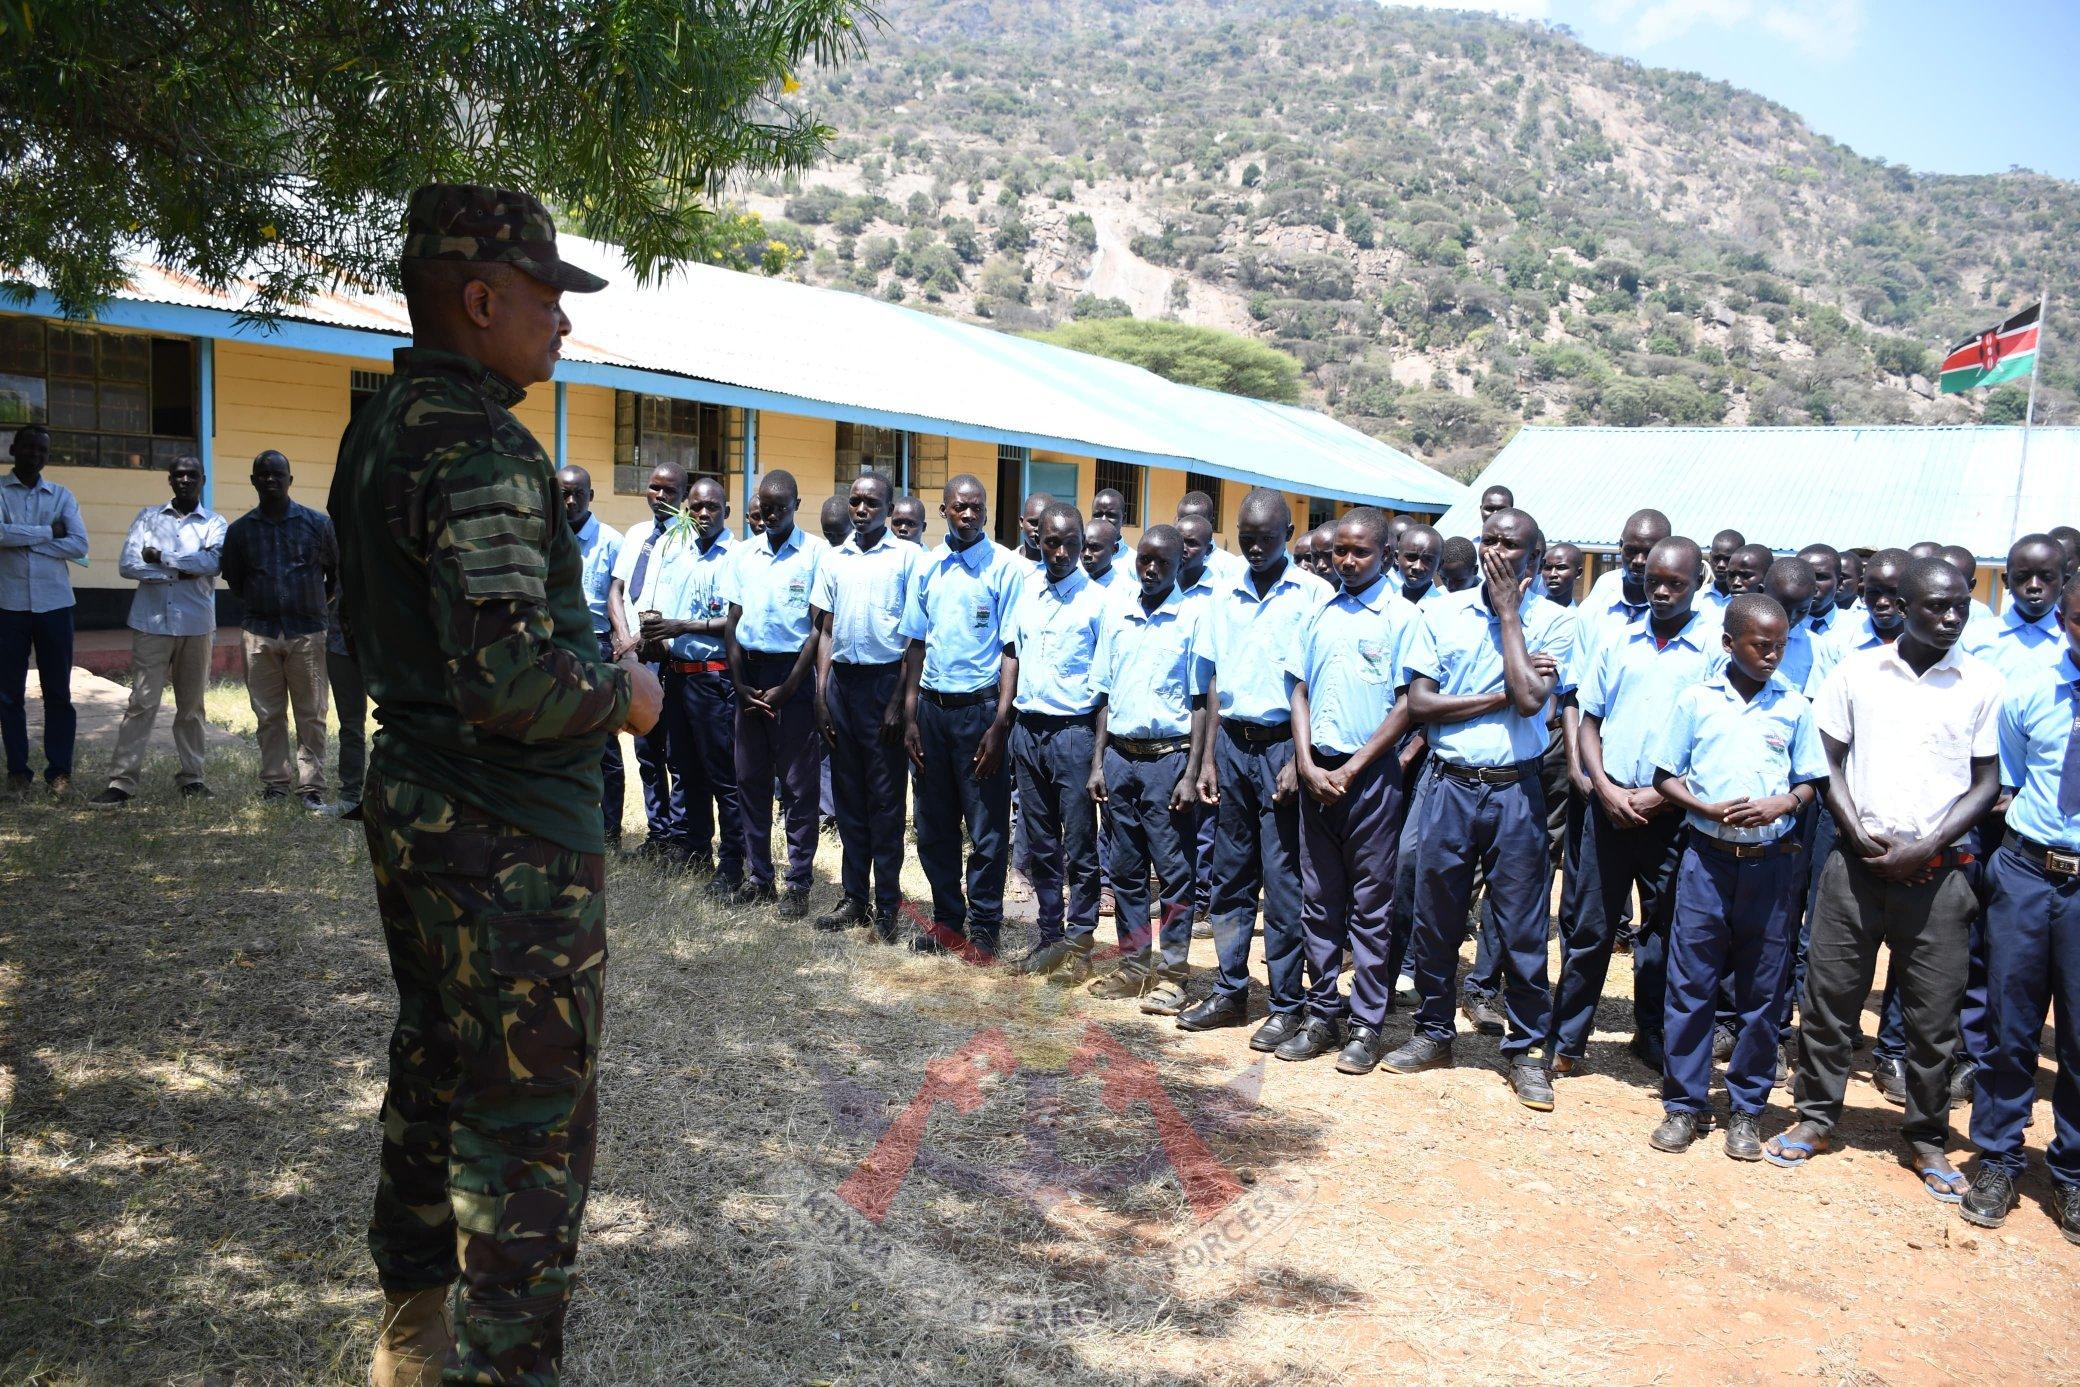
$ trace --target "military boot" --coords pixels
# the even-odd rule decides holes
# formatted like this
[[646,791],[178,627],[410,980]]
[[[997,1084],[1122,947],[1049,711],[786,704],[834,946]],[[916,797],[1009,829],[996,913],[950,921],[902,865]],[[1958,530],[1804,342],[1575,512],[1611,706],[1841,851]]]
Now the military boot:
[[409,1293],[385,1292],[378,1340],[369,1375],[370,1387],[439,1387],[442,1369],[453,1353],[453,1334],[447,1317],[450,1287],[442,1286]]

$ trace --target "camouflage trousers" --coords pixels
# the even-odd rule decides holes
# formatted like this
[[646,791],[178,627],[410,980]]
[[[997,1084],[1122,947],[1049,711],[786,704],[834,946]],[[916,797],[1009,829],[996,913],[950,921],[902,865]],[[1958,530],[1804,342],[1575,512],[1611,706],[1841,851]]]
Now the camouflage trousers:
[[558,1379],[563,1321],[596,1140],[596,1082],[605,964],[604,858],[560,848],[435,791],[371,773],[364,802],[365,824],[399,1009],[390,1044],[380,1177],[368,1239],[381,1282],[388,1291],[409,1292],[461,1281],[457,1361],[447,1371],[448,1382],[552,1384]]

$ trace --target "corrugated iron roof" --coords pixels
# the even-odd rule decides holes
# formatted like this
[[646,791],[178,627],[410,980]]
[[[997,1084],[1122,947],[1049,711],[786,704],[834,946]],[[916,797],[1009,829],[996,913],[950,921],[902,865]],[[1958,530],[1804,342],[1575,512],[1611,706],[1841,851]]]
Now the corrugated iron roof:
[[1856,548],[1903,546],[1926,539],[1969,547],[1981,562],[2002,562],[2015,536],[2080,518],[2080,428],[2035,428],[2030,441],[2019,533],[2013,524],[2023,431],[2019,426],[1679,428],[1526,427],[1518,432],[1438,525],[1448,535],[1478,532],[1478,493],[1498,483],[1510,487],[1519,505],[1536,517],[1549,541],[1614,547],[1627,516],[1644,507],[1660,509],[1678,532],[1703,542],[1723,527],[1784,553],[1817,542]]
[[[806,414],[839,417],[852,410],[906,416],[954,434],[978,431],[1023,435],[1040,447],[1161,464],[1323,496],[1432,512],[1463,498],[1465,487],[1397,450],[1315,411],[1181,386],[1139,368],[857,295],[693,264],[646,288],[623,271],[604,292],[566,300],[576,328],[564,347],[565,359],[787,396]],[[409,324],[401,300],[391,295],[332,291],[286,311],[285,318],[323,326],[408,336]],[[127,298],[235,313],[243,306],[246,285],[218,293],[193,279],[140,260]],[[618,247],[564,236],[563,252],[571,261],[611,273],[624,262]]]

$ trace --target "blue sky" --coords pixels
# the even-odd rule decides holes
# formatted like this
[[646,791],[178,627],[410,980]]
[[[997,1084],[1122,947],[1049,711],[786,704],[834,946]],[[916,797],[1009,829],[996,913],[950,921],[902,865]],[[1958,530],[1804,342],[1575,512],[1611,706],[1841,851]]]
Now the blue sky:
[[1459,0],[1436,0],[1437,7],[1479,9],[1566,25],[1589,46],[1658,66],[1695,71],[1759,93],[1803,115],[1812,127],[1864,154],[1932,173],[2000,173],[2015,164],[2080,181],[2080,87],[2059,72],[2080,53],[2080,0],[2013,0],[1973,5],[1916,0]]

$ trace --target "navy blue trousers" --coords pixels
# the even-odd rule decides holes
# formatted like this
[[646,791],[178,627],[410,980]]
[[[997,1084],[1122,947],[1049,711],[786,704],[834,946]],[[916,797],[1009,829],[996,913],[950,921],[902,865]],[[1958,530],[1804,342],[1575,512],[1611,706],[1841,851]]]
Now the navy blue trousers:
[[1987,1163],[2018,1177],[2025,1169],[2024,1132],[2035,1099],[2040,1040],[2047,1012],[2055,1026],[2058,1072],[2053,1091],[2054,1130],[2046,1160],[2054,1180],[2063,1185],[2080,1185],[2080,877],[2055,878],[2003,845],[1986,865],[1989,896],[1986,950],[1989,1043],[1980,1064],[1969,1135]]
[[[693,859],[705,859],[712,852],[716,874],[730,883],[743,879],[746,844],[744,814],[736,773],[734,728],[736,709],[735,689],[726,673],[668,674],[665,686],[665,717],[659,720],[669,743],[672,793],[678,819],[672,845]],[[649,801],[650,780],[645,776],[646,806]],[[637,742],[640,770],[642,739]]]
[[[1378,1029],[1383,1023],[1394,979],[1388,973],[1388,948],[1403,796],[1399,782],[1401,771],[1390,753],[1365,768],[1335,805],[1324,805],[1302,790],[1300,849],[1302,880],[1302,928],[1309,973],[1307,1008],[1311,1015],[1333,1020],[1345,1018]],[[1348,1003],[1338,988],[1338,977],[1347,950],[1354,974]],[[1341,767],[1350,756],[1316,751],[1314,760],[1327,771]]]
[[[673,728],[685,714],[679,708],[679,688],[687,677],[668,672],[655,662],[647,665],[663,686],[663,712],[649,732],[633,736],[634,752],[644,797],[648,842],[657,847],[680,852],[686,851],[687,790],[675,772],[671,741]],[[732,768],[728,778],[733,787],[736,778]]]
[[870,903],[877,914],[893,914],[901,903],[900,871],[903,859],[907,780],[902,742],[882,742],[880,732],[883,716],[901,681],[901,663],[878,665],[832,664],[825,700],[836,737],[827,757],[833,811],[841,844],[841,885],[845,898],[864,907]]
[[1198,806],[1173,813],[1169,801],[1189,758],[1185,750],[1148,758],[1131,757],[1108,745],[1103,761],[1108,798],[1108,834],[1119,947],[1130,965],[1149,966],[1151,946],[1149,873],[1152,866],[1158,883],[1159,926],[1153,935],[1161,953],[1154,962],[1157,975],[1181,983],[1187,978],[1192,919]]
[[[769,717],[738,708],[736,729],[736,776],[743,807],[748,880],[763,887],[775,882],[772,848],[774,800],[777,792],[789,859],[783,884],[790,893],[803,894],[810,889],[818,828],[822,742],[816,728],[813,691],[806,677],[793,696]],[[787,678],[798,655],[745,652],[748,680],[758,688],[775,688]]]
[[933,924],[966,937],[980,948],[994,952],[1000,937],[1009,834],[1011,774],[1002,762],[989,778],[978,781],[970,775],[971,761],[996,712],[995,700],[948,710],[920,695],[915,711],[924,764],[917,772],[914,815],[919,863],[929,881],[933,902]]
[[7,774],[17,776],[31,774],[26,715],[26,680],[32,651],[38,669],[43,718],[42,738],[46,781],[72,773],[76,731],[76,714],[70,690],[74,636],[74,608],[68,607],[40,613],[0,610],[0,743],[4,743]]
[[1584,1056],[1630,892],[1638,889],[1641,906],[1633,958],[1635,972],[1633,1006],[1636,1038],[1658,1041],[1662,1029],[1665,998],[1667,932],[1674,905],[1675,878],[1684,839],[1683,815],[1667,810],[1636,829],[1613,825],[1598,802],[1588,806],[1576,885],[1576,909],[1563,931],[1562,969],[1554,1003],[1552,1051],[1575,1060]]
[[1800,851],[1743,860],[1697,843],[1700,835],[1692,833],[1679,867],[1669,945],[1665,1012],[1663,1102],[1669,1113],[1707,1113],[1713,1062],[1713,1038],[1721,988],[1730,989],[1737,1040],[1724,1077],[1734,1113],[1760,1115],[1774,1085],[1779,1018],[1789,977],[1793,912],[1802,898],[1807,875]]
[[1212,892],[1214,853],[1218,830],[1217,817],[1211,806],[1195,805],[1193,815],[1192,867],[1194,884],[1192,904],[1197,915],[1210,917]]
[[[618,732],[608,737],[602,751],[602,815],[604,831],[610,847],[620,840],[625,799],[625,777]],[[358,780],[350,786],[347,775],[349,710],[339,697],[341,681],[335,667],[344,664],[351,668],[352,662],[346,657],[331,654],[328,659],[328,676],[335,704],[341,711],[340,757],[341,799],[357,802],[360,791]],[[611,663],[614,659],[611,634],[597,633],[601,660]],[[364,718],[366,707],[364,694],[360,707]],[[358,688],[359,675],[356,669],[353,676]],[[360,735],[358,722],[354,733]],[[363,753],[357,743],[357,755]]]
[[1038,726],[1021,717],[1011,732],[1009,746],[1029,854],[1027,869],[1037,899],[1037,945],[1065,937],[1086,945],[1094,937],[1103,879],[1097,840],[1097,808],[1088,791],[1095,737],[1092,722]]
[[1477,870],[1483,876],[1501,944],[1507,1029],[1501,1052],[1513,1058],[1542,1050],[1552,1022],[1546,949],[1550,871],[1543,788],[1534,762],[1527,762],[1517,782],[1477,785],[1446,775],[1433,758],[1420,793],[1421,858],[1416,876],[1412,954],[1419,1003],[1414,1023],[1416,1031],[1448,1043],[1454,1036],[1455,976]]
[[1219,796],[1210,906],[1218,964],[1216,995],[1246,999],[1249,982],[1249,958],[1260,896],[1270,1011],[1278,1013],[1298,1012],[1302,1002],[1303,948],[1299,854],[1299,796],[1281,805],[1273,802],[1277,779],[1295,755],[1291,740],[1251,745],[1223,726],[1215,731],[1213,745]]

